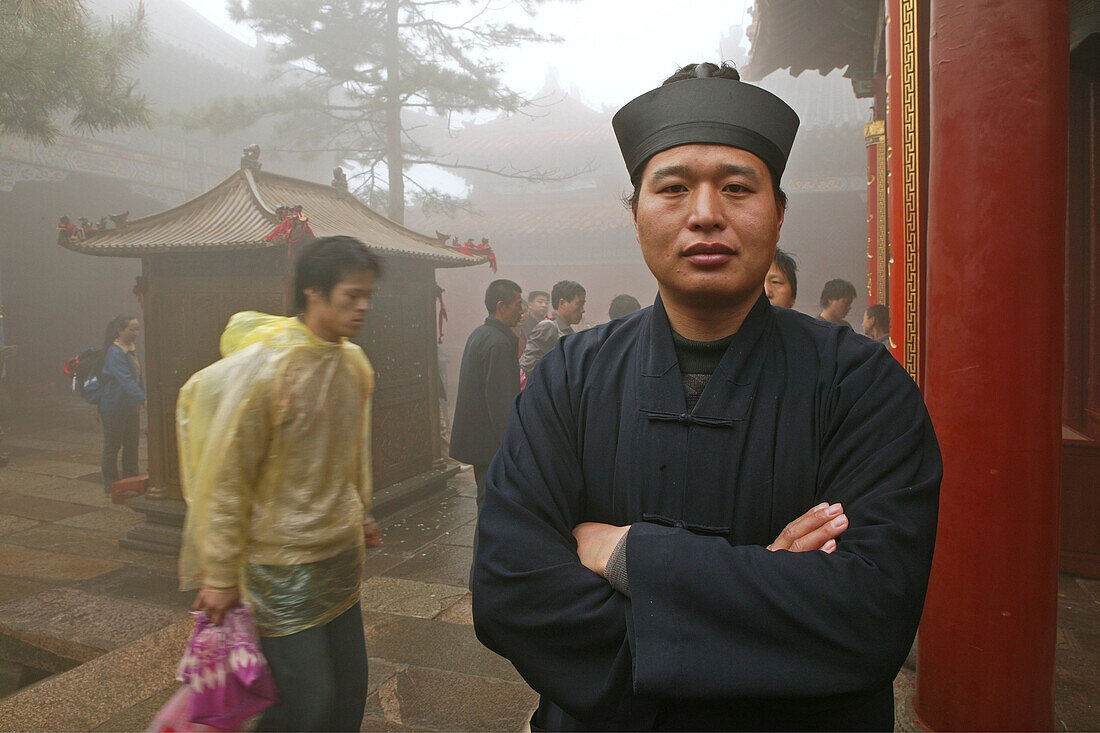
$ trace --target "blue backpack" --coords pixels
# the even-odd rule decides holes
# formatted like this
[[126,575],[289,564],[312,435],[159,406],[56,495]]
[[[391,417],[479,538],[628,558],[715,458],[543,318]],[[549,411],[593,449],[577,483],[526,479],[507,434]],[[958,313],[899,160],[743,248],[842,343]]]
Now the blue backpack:
[[69,359],[63,368],[64,373],[72,377],[72,391],[91,404],[98,404],[102,396],[103,390],[103,382],[101,373],[106,355],[104,349],[92,347]]

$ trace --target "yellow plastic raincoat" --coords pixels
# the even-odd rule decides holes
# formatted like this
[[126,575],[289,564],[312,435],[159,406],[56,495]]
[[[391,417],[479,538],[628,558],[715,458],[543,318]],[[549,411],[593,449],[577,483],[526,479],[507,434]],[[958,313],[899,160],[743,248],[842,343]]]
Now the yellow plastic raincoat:
[[358,602],[364,552],[363,523],[369,521],[372,488],[370,410],[375,375],[361,348],[349,342],[331,343],[319,339],[301,320],[252,312],[234,314],[221,338],[222,359],[192,376],[181,390],[176,410],[183,496],[188,506],[179,565],[181,588],[239,588],[252,605],[261,636],[282,636],[327,623]]

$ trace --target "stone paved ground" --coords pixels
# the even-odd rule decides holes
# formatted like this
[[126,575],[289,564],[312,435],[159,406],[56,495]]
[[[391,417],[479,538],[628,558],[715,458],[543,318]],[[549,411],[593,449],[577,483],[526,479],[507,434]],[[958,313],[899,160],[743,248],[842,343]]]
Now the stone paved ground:
[[[8,431],[3,445],[12,457],[8,467],[0,469],[0,659],[16,659],[59,673],[0,702],[0,730],[144,730],[157,708],[179,687],[172,678],[191,623],[186,612],[194,594],[176,591],[175,558],[119,548],[118,539],[143,518],[126,507],[112,505],[103,495],[98,470],[100,434],[93,414],[78,403],[61,403],[60,427]],[[369,696],[363,730],[518,730],[535,705],[535,697],[508,662],[479,645],[473,633],[467,580],[476,512],[472,474],[467,472],[453,479],[446,492],[428,505],[383,521],[384,544],[368,556],[362,601],[370,664]],[[17,683],[18,668],[0,663],[0,685]]]
[[[172,678],[191,624],[186,612],[193,594],[176,591],[173,558],[119,548],[117,539],[142,518],[125,507],[111,505],[102,495],[98,472],[99,431],[93,414],[78,402],[62,402],[48,421],[25,420],[4,438],[12,463],[0,471],[0,697],[22,672],[1,660],[17,659],[56,674],[0,701],[0,730],[143,730],[158,708],[178,687]],[[535,703],[534,693],[523,683],[509,663],[480,646],[473,634],[466,581],[471,554],[475,512],[473,479],[468,471],[452,480],[446,493],[421,509],[383,521],[383,546],[369,553],[363,592],[364,624],[370,658],[369,696],[362,730],[519,730]],[[1056,712],[1060,730],[1100,730],[1100,582],[1065,576],[1059,582],[1059,623],[1057,647]],[[917,730],[907,711],[915,673],[906,667],[896,681],[899,730]]]

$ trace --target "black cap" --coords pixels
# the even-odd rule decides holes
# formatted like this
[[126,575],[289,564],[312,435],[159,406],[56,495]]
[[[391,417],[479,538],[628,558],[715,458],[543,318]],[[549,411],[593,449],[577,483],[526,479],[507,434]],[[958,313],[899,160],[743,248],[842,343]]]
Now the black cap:
[[746,150],[758,156],[769,168],[778,185],[785,167],[799,123],[798,114],[780,98],[757,86],[725,78],[701,77],[672,82],[644,94],[629,102],[614,115],[612,124],[632,181],[636,186],[647,162],[655,154],[680,145],[698,143],[722,144]]

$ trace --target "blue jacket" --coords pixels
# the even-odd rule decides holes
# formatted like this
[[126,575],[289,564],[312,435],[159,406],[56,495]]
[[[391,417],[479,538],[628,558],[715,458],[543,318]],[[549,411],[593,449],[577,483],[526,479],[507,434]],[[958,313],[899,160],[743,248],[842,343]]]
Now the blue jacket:
[[119,346],[112,344],[107,351],[101,373],[102,395],[98,404],[100,414],[137,414],[140,405],[146,401],[146,395],[138,381],[137,371],[132,361]]

